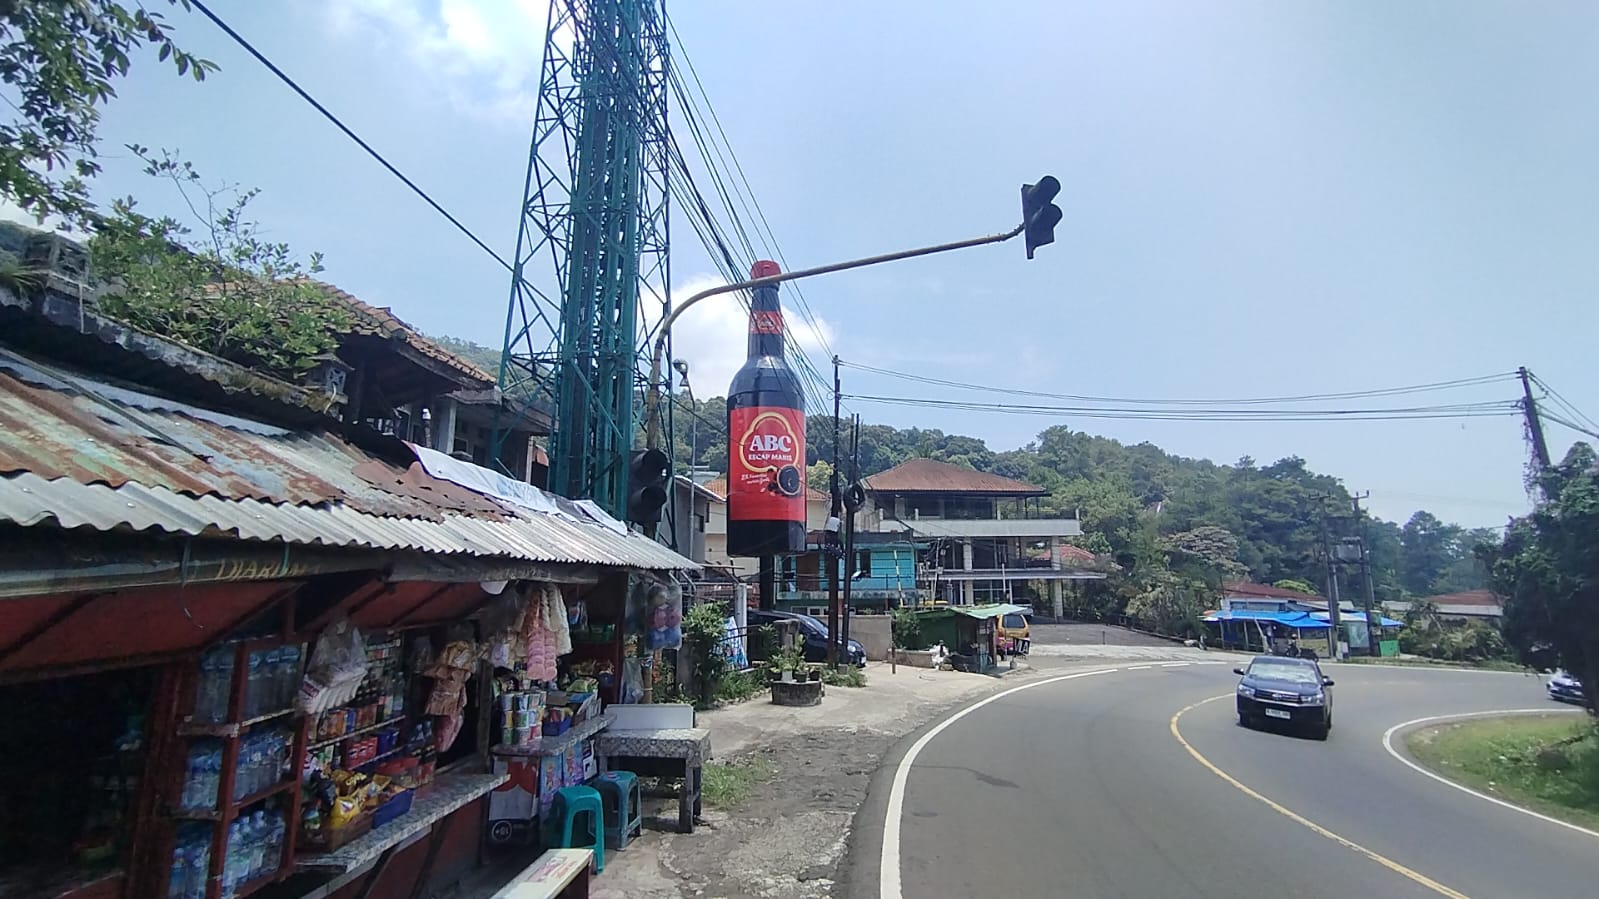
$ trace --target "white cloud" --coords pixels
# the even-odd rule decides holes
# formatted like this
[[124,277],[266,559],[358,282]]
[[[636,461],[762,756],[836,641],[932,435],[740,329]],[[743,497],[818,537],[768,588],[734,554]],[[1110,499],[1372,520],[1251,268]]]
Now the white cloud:
[[548,3],[543,0],[332,0],[324,6],[333,31],[354,42],[399,50],[412,60],[431,83],[442,85],[449,93],[451,103],[463,112],[525,128],[531,124],[543,55]]
[[[702,300],[681,316],[673,327],[673,356],[688,363],[693,394],[697,400],[725,394],[733,376],[746,360],[748,327],[747,313],[736,294],[725,294]],[[784,320],[792,338],[807,354],[818,368],[831,363],[824,347],[832,345],[836,334],[830,323],[817,315],[815,327],[789,303],[785,303]],[[722,278],[700,274],[689,279],[671,291],[675,304],[707,288],[727,283]]]

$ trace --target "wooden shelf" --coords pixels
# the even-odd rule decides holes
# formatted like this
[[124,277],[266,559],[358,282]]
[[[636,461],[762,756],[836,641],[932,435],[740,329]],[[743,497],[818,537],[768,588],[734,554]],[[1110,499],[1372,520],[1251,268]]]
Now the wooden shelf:
[[212,723],[189,720],[180,723],[177,729],[179,736],[237,737],[245,729],[257,724],[297,714],[297,709],[290,707],[239,722]]
[[395,718],[364,727],[338,737],[320,740],[308,744],[305,752],[312,752],[325,747],[339,743],[346,740],[389,727],[403,727],[403,719]]

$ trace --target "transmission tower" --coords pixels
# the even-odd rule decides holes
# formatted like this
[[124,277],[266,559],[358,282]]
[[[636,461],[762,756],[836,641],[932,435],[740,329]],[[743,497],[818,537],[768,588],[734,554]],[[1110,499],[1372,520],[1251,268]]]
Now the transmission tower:
[[[620,519],[625,512],[628,464],[655,328],[670,310],[668,244],[668,48],[663,0],[551,0],[499,373],[502,394],[527,399],[552,411],[549,488],[568,497],[590,499]],[[508,432],[497,426],[493,449],[498,460]]]

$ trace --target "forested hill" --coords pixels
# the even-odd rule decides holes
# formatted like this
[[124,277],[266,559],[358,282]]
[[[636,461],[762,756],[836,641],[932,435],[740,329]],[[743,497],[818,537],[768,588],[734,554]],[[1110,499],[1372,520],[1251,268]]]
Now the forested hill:
[[[932,458],[1032,483],[1051,491],[1045,509],[1081,515],[1085,548],[1111,553],[1126,564],[1171,550],[1172,539],[1200,528],[1222,528],[1236,539],[1235,550],[1223,536],[1221,552],[1246,569],[1249,580],[1268,583],[1292,579],[1319,586],[1325,578],[1313,555],[1325,513],[1351,510],[1350,495],[1336,477],[1308,471],[1303,460],[1294,456],[1262,466],[1247,457],[1227,465],[1173,455],[1148,442],[1131,446],[1057,425],[1044,430],[1033,443],[1014,451],[992,452],[981,439],[929,429],[863,425],[861,431],[861,475],[871,475],[914,457]],[[1472,550],[1478,542],[1498,542],[1496,531],[1460,529],[1422,511],[1403,524],[1371,519],[1362,522],[1371,545],[1376,592],[1379,600],[1474,590],[1486,584]],[[678,464],[692,453],[696,464],[726,471],[725,400],[716,397],[693,405],[680,396],[673,424]],[[832,418],[812,415],[808,423],[809,463],[831,459]]]

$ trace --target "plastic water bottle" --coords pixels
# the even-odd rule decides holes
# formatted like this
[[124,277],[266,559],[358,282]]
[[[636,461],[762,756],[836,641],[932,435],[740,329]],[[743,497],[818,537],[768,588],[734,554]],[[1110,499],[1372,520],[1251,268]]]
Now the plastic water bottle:
[[254,879],[264,874],[266,843],[268,828],[263,811],[258,810],[251,817],[250,831],[251,835],[250,842],[251,860],[250,879]]
[[203,794],[201,798],[201,806],[207,808],[215,808],[220,798],[220,786],[223,758],[223,754],[221,748],[216,748],[207,754],[203,770],[204,778]]
[[244,819],[234,821],[229,827],[226,844],[222,891],[223,899],[233,899],[238,886],[247,879],[242,875],[247,874],[248,864],[244,838]]
[[261,713],[261,703],[263,684],[263,664],[262,653],[258,651],[249,654],[247,665],[247,677],[244,718],[248,719],[256,717]]
[[283,811],[279,810],[273,813],[268,822],[268,828],[265,846],[264,873],[275,873],[281,865],[284,844],[286,836],[286,824]]
[[169,878],[169,885],[167,893],[168,899],[184,899],[188,886],[188,864],[185,850],[181,847],[175,850]]
[[300,689],[302,677],[300,665],[301,655],[301,647],[297,645],[292,645],[282,650],[285,654],[284,663],[284,692],[282,702],[282,707],[287,708],[292,706],[296,701]]
[[209,849],[208,842],[202,838],[191,843],[187,852],[188,866],[187,883],[183,899],[205,899],[207,883],[209,876]]
[[183,786],[180,801],[181,808],[190,809],[197,807],[199,803],[198,799],[201,761],[203,754],[201,748],[195,747],[190,750],[187,761]]

